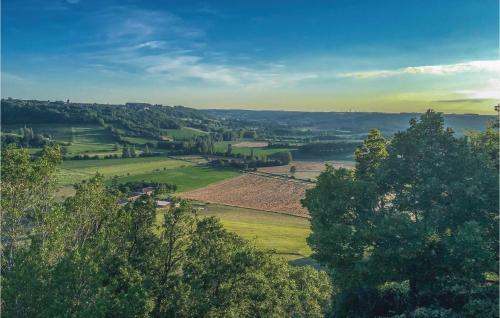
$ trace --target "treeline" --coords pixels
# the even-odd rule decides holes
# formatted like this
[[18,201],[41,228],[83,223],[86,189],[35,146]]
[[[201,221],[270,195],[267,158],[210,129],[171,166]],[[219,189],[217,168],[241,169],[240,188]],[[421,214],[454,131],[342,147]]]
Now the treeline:
[[310,267],[291,267],[285,260],[258,248],[232,233],[226,231],[218,220],[212,217],[199,218],[187,203],[179,200],[168,210],[156,212],[154,198],[148,197],[120,207],[118,200],[121,194],[105,186],[100,175],[75,186],[76,194],[60,203],[54,199],[56,165],[60,160],[60,150],[47,148],[38,160],[31,159],[27,151],[10,146],[3,149],[1,169],[2,246],[1,269],[2,289],[1,298],[3,317],[293,317],[323,317],[330,309],[331,284],[327,274]]
[[182,141],[158,141],[155,146],[159,149],[164,149],[169,150],[169,154],[174,155],[204,154],[214,154],[214,141],[211,135],[207,135],[203,136],[198,136]]
[[339,154],[343,154],[347,153],[352,154],[360,144],[359,142],[349,142],[339,141],[337,142],[321,142],[309,143],[302,145],[298,147],[298,151],[307,154],[322,155]]
[[1,143],[3,148],[10,144],[14,144],[19,147],[32,148],[40,148],[44,146],[54,145],[56,143],[46,134],[35,134],[33,129],[25,126],[19,129],[18,133],[1,133]]
[[117,179],[113,177],[112,182],[110,189],[115,189],[119,191],[124,194],[128,194],[130,192],[135,191],[139,191],[144,188],[149,187],[155,188],[155,194],[165,194],[175,192],[177,189],[177,185],[175,184],[161,182],[143,181],[131,181],[123,183],[118,183]]
[[114,128],[126,131],[126,135],[155,138],[159,138],[164,129],[177,129],[183,126],[191,126],[206,130],[212,121],[200,112],[196,110],[180,106],[173,107],[160,105],[140,104],[115,105],[74,103],[58,101],[57,102],[29,100],[2,99],[1,104],[2,124],[47,124],[51,123],[72,124],[97,124],[103,126],[110,125]]
[[209,163],[214,166],[225,167],[230,167],[240,169],[242,170],[255,169],[259,167],[265,167],[285,165],[289,164],[292,160],[292,154],[288,151],[278,152],[268,156],[264,155],[254,156],[253,152],[247,156],[241,153],[237,154],[233,154],[229,152],[223,153],[214,153],[219,158],[213,158]]

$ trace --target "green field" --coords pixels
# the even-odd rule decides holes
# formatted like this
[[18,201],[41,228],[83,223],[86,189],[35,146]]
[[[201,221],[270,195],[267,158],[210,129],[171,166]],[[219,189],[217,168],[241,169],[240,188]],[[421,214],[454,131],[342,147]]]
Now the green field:
[[255,148],[243,147],[235,147],[234,145],[239,143],[242,141],[222,141],[220,142],[216,142],[214,146],[216,152],[226,152],[227,150],[228,144],[233,144],[232,151],[235,154],[242,154],[246,156],[250,155],[253,148],[253,152],[255,156],[262,155],[270,155],[277,152],[286,151],[290,151],[293,149],[285,148],[275,148],[259,147]]
[[268,249],[275,250],[277,254],[282,256],[289,260],[305,260],[311,255],[311,250],[307,244],[306,239],[310,232],[310,224],[308,219],[277,213],[235,207],[212,204],[203,204],[201,203],[192,205],[203,209],[198,212],[200,216],[215,216],[220,219],[225,228],[236,233],[245,239],[254,241],[256,245]]
[[97,172],[103,174],[109,182],[113,176],[118,176],[118,182],[138,181],[142,180],[177,184],[179,191],[186,191],[205,186],[211,183],[220,181],[238,175],[238,172],[232,170],[212,168],[195,164],[196,161],[179,160],[165,157],[147,157],[144,158],[110,159],[88,160],[78,160],[64,161],[60,168],[58,176],[58,181],[61,186],[72,184],[91,177]]
[[183,127],[179,129],[166,129],[167,135],[168,137],[172,137],[176,140],[184,140],[189,139],[193,137],[206,135],[208,133],[194,128],[187,127]]
[[[68,155],[73,156],[79,154],[86,154],[91,155],[100,154],[121,153],[114,151],[115,142],[112,135],[107,130],[101,126],[88,124],[89,125],[45,124],[29,124],[28,127],[32,128],[35,134],[49,134],[51,138],[57,141],[68,142],[72,144],[67,147],[68,151]],[[19,129],[25,125],[6,125],[1,128],[7,131]]]
[[185,166],[175,169],[170,169],[122,177],[118,178],[118,182],[139,181],[143,180],[157,182],[173,183],[177,185],[177,191],[179,192],[192,190],[198,188],[204,187],[212,183],[223,181],[223,180],[237,176],[239,174],[236,170],[221,169],[204,166]]
[[157,140],[139,137],[132,137],[126,136],[121,138],[124,140],[125,140],[131,144],[141,146],[146,144],[147,143],[151,143],[156,144]]

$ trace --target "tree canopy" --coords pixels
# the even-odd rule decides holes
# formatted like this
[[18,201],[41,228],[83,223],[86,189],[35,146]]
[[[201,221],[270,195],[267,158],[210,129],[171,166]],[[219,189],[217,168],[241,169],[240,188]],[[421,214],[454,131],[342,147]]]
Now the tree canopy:
[[451,129],[445,128],[442,115],[429,110],[417,120],[411,120],[409,129],[396,134],[387,142],[378,131],[372,131],[356,153],[356,167],[354,171],[329,167],[319,176],[316,188],[307,191],[303,204],[309,209],[312,219],[312,233],[308,239],[317,260],[330,268],[335,288],[334,316],[343,317],[349,316],[362,317],[405,315],[415,317],[498,317],[498,288],[487,278],[492,276],[497,284],[498,254],[498,156],[492,148],[498,144],[498,131],[489,130],[473,139],[465,137],[457,138]]

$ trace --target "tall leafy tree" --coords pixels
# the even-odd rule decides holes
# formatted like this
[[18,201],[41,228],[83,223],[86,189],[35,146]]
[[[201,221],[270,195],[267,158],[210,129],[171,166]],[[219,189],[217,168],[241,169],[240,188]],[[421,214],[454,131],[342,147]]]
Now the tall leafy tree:
[[[338,292],[336,298],[336,315],[372,316],[396,314],[416,315],[421,312],[428,316],[458,315],[487,316],[498,310],[498,290],[491,288],[486,280],[486,273],[496,272],[498,264],[498,182],[497,162],[488,146],[481,147],[466,138],[457,138],[450,129],[445,128],[442,115],[429,110],[418,120],[412,120],[407,130],[396,134],[387,145],[376,131],[372,131],[361,148],[356,153],[356,170],[352,172],[345,169],[328,168],[318,179],[317,187],[308,191],[304,203],[311,213],[312,233],[308,240],[314,251],[316,258],[331,269],[333,280]],[[493,145],[484,141],[481,145]]]

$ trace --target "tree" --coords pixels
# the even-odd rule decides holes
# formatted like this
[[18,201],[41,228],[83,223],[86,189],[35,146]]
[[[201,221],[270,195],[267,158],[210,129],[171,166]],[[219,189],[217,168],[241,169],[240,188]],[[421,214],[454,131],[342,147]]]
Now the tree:
[[135,147],[135,144],[134,147],[133,145],[131,149],[130,147],[130,157],[135,158],[137,155]]
[[122,158],[130,158],[131,156],[130,147],[126,146],[128,147],[123,147],[122,150]]
[[290,151],[281,151],[272,154],[268,156],[269,159],[276,160],[280,161],[283,165],[286,165],[290,163],[293,159]]
[[[498,290],[492,288],[485,280],[485,273],[497,271],[498,262],[498,175],[492,153],[463,138],[456,138],[451,130],[445,128],[442,115],[428,110],[419,120],[411,120],[409,129],[396,134],[387,145],[377,132],[372,131],[356,155],[356,172],[330,167],[319,176],[316,188],[307,191],[304,203],[311,213],[312,233],[308,239],[317,260],[331,269],[333,282],[338,290],[335,296],[335,313],[339,316],[386,316],[390,314],[415,315],[419,312],[433,312],[450,315],[486,316],[498,307]],[[390,290],[384,289],[387,284],[393,284]],[[390,296],[400,301],[388,301]],[[355,299],[365,299],[356,305]]]
[[61,161],[60,148],[51,148],[45,147],[39,159],[32,159],[27,149],[19,149],[14,145],[10,145],[2,150],[1,175],[1,196],[2,220],[1,224],[2,240],[2,272],[6,272],[12,269],[14,265],[16,251],[20,246],[23,239],[29,232],[25,224],[26,220],[32,219],[37,223],[42,224],[41,230],[44,239],[46,234],[43,225],[53,198],[53,193],[56,185],[55,176],[55,165]]
[[2,254],[2,287],[2,314],[8,317],[99,317],[116,316],[120,317],[267,316],[323,317],[330,305],[331,285],[326,273],[310,268],[293,268],[283,259],[275,257],[272,252],[260,250],[252,244],[225,230],[216,218],[198,218],[189,204],[178,199],[170,210],[162,210],[163,222],[158,222],[154,197],[145,196],[124,206],[118,204],[121,193],[112,187],[107,187],[102,176],[98,175],[75,186],[76,194],[62,202],[53,201],[54,172],[61,153],[58,148],[47,148],[40,159],[32,160],[27,151],[13,147],[5,148],[2,154]]
[[355,152],[355,161],[356,165],[355,169],[356,177],[361,179],[370,180],[373,178],[383,161],[387,156],[386,146],[387,142],[378,129],[372,129],[369,133],[364,142]]

